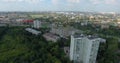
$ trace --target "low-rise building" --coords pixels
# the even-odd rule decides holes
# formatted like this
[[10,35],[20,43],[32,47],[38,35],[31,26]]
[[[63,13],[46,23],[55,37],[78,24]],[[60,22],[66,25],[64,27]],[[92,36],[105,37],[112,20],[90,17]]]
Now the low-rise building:
[[101,27],[101,29],[108,29],[109,27],[109,25],[107,24],[102,24]]
[[33,34],[37,35],[41,34],[41,32],[31,28],[26,28],[25,30]]
[[72,27],[59,27],[57,28],[52,28],[50,32],[54,34],[56,34],[60,36],[61,37],[66,38],[73,34],[74,33],[79,32],[83,32],[79,30]]
[[51,33],[46,33],[42,36],[48,41],[57,42],[60,38],[60,37]]

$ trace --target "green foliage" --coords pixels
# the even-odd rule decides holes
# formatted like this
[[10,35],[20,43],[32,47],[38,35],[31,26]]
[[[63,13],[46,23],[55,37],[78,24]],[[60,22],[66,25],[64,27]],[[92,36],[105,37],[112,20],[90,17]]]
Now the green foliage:
[[106,44],[101,44],[100,47],[98,57],[98,62],[101,63],[117,63],[118,61],[117,55],[116,51],[118,50],[118,43],[117,39],[113,38],[107,38],[107,40]]
[[[11,28],[7,28],[7,31],[6,28],[0,29],[0,34],[2,34],[4,35],[1,37],[0,42],[0,63],[70,63],[70,61],[65,59],[63,50],[59,47],[58,43],[47,42],[42,36],[43,35],[38,36],[32,35],[32,34],[25,31],[24,32],[24,28],[20,27],[9,27]],[[3,34],[4,33],[3,32],[5,29],[6,31],[7,32]]]

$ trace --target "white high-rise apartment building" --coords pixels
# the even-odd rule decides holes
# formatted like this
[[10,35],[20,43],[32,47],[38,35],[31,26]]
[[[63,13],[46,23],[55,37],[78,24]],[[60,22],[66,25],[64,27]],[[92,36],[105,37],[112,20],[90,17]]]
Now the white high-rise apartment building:
[[41,26],[41,21],[37,20],[36,19],[33,23],[33,27],[36,28],[40,28]]
[[75,63],[96,63],[97,53],[98,53],[99,45],[101,40],[102,39],[94,36],[88,35],[90,36],[85,36],[81,34],[82,35],[72,35],[71,38],[70,53],[70,60],[74,62]]

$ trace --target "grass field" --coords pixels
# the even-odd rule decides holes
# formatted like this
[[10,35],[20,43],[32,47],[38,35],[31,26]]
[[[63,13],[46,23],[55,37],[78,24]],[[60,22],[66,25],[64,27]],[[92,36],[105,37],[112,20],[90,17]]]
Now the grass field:
[[42,15],[36,15],[38,14],[34,15],[35,14],[31,15],[29,15],[33,18],[39,18],[44,16]]

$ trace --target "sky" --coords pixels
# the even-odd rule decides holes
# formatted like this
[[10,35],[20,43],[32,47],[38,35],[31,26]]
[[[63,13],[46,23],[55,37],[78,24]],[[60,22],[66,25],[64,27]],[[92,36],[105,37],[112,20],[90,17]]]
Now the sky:
[[0,0],[0,11],[74,11],[89,12],[120,12],[120,0]]

